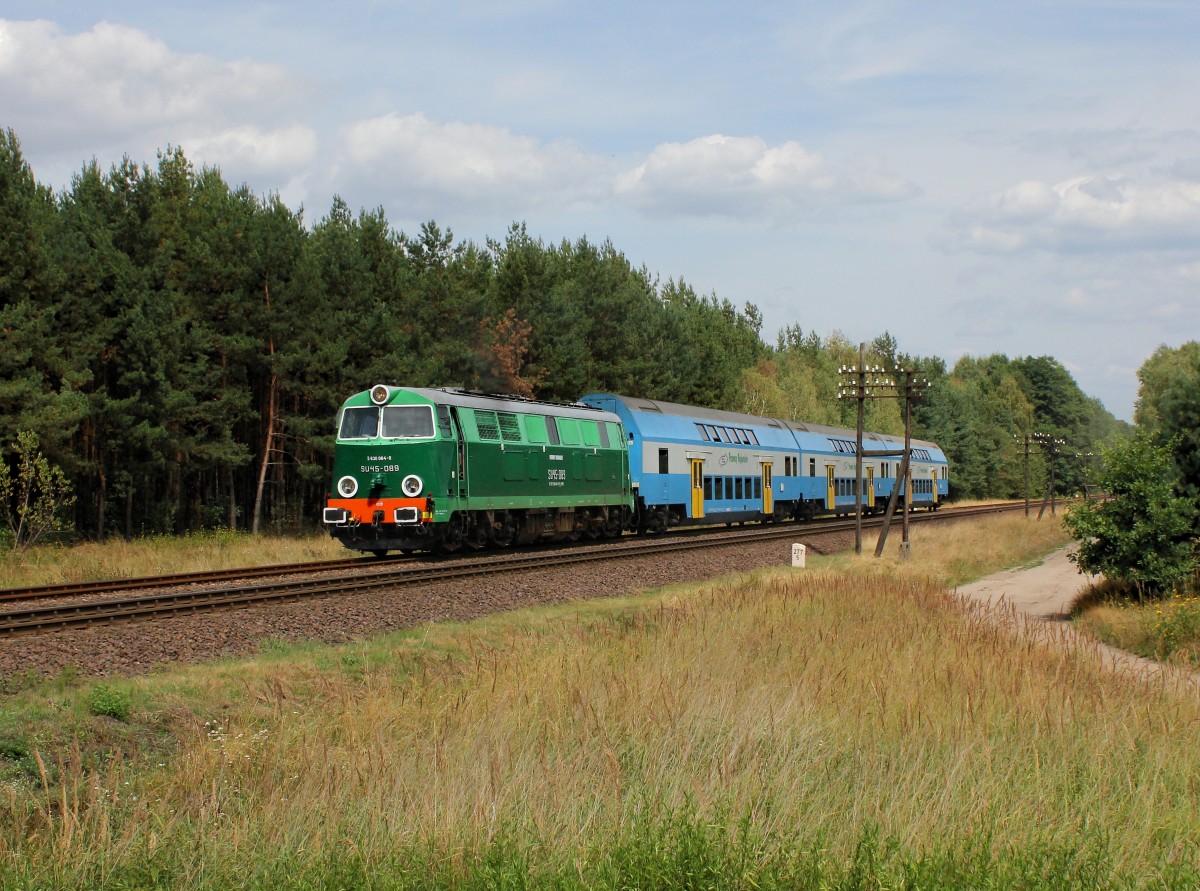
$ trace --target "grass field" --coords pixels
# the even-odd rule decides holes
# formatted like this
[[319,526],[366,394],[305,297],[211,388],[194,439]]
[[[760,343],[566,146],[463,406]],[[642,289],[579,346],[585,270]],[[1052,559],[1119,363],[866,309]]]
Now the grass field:
[[913,530],[913,560],[832,557],[805,571],[782,568],[618,599],[506,614],[464,626],[440,625],[345,646],[270,647],[259,657],[92,685],[65,676],[7,698],[0,707],[0,887],[6,888],[1105,888],[1188,888],[1200,886],[1200,705],[1193,694],[1107,674],[1086,652],[1057,650],[959,605],[945,587],[1037,558],[1063,541],[1061,529],[1017,518]]
[[1096,638],[1139,655],[1191,669],[1200,668],[1200,594],[1200,579],[1193,579],[1187,590],[1159,599],[1139,601],[1122,592],[1115,591],[1103,582],[1080,598],[1072,608],[1077,626]]
[[69,547],[51,546],[30,549],[26,552],[0,551],[0,588],[66,583],[102,579],[117,579],[236,567],[277,564],[342,558],[354,554],[323,533],[305,537],[290,538],[216,531],[179,537],[163,536],[126,541],[116,538],[104,543],[86,543]]

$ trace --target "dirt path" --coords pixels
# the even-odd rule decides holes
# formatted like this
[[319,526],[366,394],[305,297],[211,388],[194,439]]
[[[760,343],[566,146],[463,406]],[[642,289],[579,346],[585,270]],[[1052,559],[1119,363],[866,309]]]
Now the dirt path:
[[1180,669],[1140,657],[1081,635],[1070,624],[1068,619],[1071,603],[1081,590],[1097,578],[1079,575],[1077,568],[1068,558],[1068,548],[1051,554],[1037,567],[1002,571],[960,587],[955,591],[959,596],[989,608],[995,615],[1006,617],[1023,625],[1040,626],[1047,632],[1046,637],[1081,650],[1094,649],[1098,659],[1113,670],[1159,681],[1178,680],[1200,688],[1200,673]]

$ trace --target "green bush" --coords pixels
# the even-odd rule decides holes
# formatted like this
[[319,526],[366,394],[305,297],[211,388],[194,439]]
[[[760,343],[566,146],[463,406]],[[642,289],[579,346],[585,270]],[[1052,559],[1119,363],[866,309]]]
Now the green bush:
[[1131,439],[1103,452],[1103,466],[1096,481],[1109,496],[1107,501],[1087,502],[1069,511],[1064,522],[1079,545],[1071,557],[1083,573],[1102,573],[1111,580],[1128,582],[1140,595],[1169,593],[1185,581],[1197,567],[1193,533],[1194,504],[1175,493],[1176,473],[1169,448],[1157,446],[1149,435],[1141,431]]
[[129,719],[132,706],[132,701],[128,692],[114,686],[106,684],[97,684],[87,693],[86,702],[89,712],[96,716],[107,716],[119,721],[127,723]]
[[0,770],[0,776],[20,776],[29,779],[38,779],[40,772],[36,759],[26,743],[22,740],[6,737],[0,737],[0,765],[4,765],[8,768]]

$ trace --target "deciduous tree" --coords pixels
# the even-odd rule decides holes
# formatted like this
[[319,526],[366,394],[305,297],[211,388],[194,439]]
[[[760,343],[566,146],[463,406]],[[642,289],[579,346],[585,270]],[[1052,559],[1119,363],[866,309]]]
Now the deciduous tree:
[[1147,431],[1139,431],[1133,438],[1102,450],[1102,465],[1096,481],[1109,496],[1109,500],[1086,502],[1069,510],[1064,521],[1079,544],[1071,558],[1084,573],[1102,573],[1111,579],[1130,583],[1140,596],[1168,592],[1196,569],[1196,540],[1193,533],[1194,505],[1176,494],[1171,450],[1155,443]]

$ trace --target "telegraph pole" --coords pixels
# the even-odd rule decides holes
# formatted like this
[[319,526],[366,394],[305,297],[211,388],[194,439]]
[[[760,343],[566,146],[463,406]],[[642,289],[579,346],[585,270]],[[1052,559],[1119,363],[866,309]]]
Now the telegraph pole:
[[[899,368],[896,375],[902,382],[904,405],[905,431],[905,443],[903,464],[905,493],[905,502],[902,529],[902,542],[900,548],[901,560],[907,560],[910,552],[909,521],[911,506],[912,485],[910,460],[911,454],[911,407],[913,400],[924,398],[929,387],[929,381],[923,378],[917,379],[917,371]],[[886,526],[880,535],[886,538]]]
[[1046,457],[1049,468],[1047,489],[1038,516],[1039,521],[1044,514],[1047,504],[1050,505],[1052,516],[1056,515],[1056,504],[1055,481],[1057,460],[1060,454],[1061,447],[1066,445],[1066,441],[1050,434],[1034,433],[1032,437],[1042,449],[1043,453]]
[[911,431],[911,400],[925,397],[929,382],[923,378],[918,380],[916,376],[918,372],[909,369],[897,368],[895,374],[901,391],[900,396],[905,402],[905,447],[902,454],[902,463],[888,503],[883,524],[875,553],[876,558],[882,556],[890,528],[891,521],[903,485],[905,494],[902,541],[900,549],[901,560],[906,560],[911,552],[908,534],[908,515],[911,505],[908,489],[910,481]]
[[[864,408],[866,399],[895,398],[895,382],[885,375],[885,369],[879,366],[867,366],[865,362],[865,344],[860,343],[857,366],[840,366],[839,399],[849,398],[857,400],[857,410],[855,478],[855,526],[856,530],[855,549],[856,554],[862,554],[863,477],[863,454]],[[874,456],[880,457],[891,453],[873,452]]]
[[1096,457],[1094,453],[1090,452],[1084,452],[1082,453],[1076,453],[1075,457],[1080,460],[1083,466],[1083,478],[1084,476],[1083,490],[1085,501],[1091,501],[1091,491],[1092,487],[1091,482],[1092,472],[1091,463],[1090,459]]
[[[1027,433],[1022,436],[1024,448],[1024,516],[1028,520],[1030,512],[1030,499],[1029,495],[1030,483],[1030,468],[1029,464],[1031,440],[1031,434]],[[1016,433],[1013,438],[1017,438]]]

